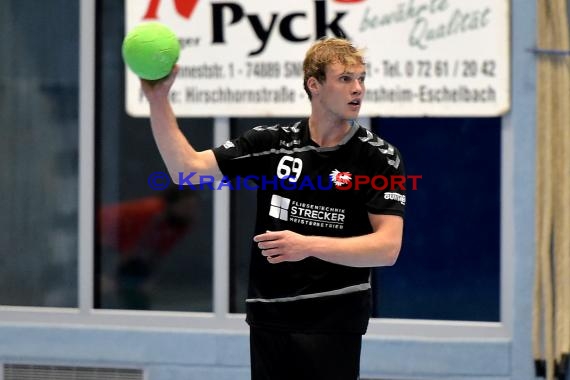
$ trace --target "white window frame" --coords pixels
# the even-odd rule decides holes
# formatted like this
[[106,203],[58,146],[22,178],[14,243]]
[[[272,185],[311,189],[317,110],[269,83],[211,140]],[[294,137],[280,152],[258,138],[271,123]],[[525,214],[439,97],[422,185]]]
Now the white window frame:
[[[217,191],[214,196],[213,251],[213,312],[172,312],[93,309],[94,283],[94,188],[95,142],[94,138],[95,72],[95,0],[80,0],[80,67],[79,130],[80,134],[79,149],[79,229],[78,308],[57,308],[0,306],[0,322],[36,323],[60,325],[107,326],[128,326],[132,328],[176,328],[243,332],[247,330],[243,314],[229,313],[229,235],[230,223],[229,206],[230,200],[229,191]],[[514,173],[514,137],[513,128],[507,118],[503,118],[501,136],[501,235],[500,321],[496,322],[422,320],[376,318],[371,320],[367,335],[468,339],[511,338],[514,314],[509,306],[514,304],[514,266],[515,248],[513,224],[514,207],[508,196],[514,193],[513,177]],[[214,124],[214,146],[222,143],[230,137],[230,123],[228,118],[216,118]]]

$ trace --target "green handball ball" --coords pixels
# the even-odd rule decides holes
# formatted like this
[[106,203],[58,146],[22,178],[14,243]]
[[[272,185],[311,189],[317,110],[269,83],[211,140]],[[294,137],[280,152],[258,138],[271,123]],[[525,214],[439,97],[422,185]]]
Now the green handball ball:
[[156,22],[146,22],[135,27],[125,36],[122,46],[122,53],[123,59],[127,66],[138,76],[143,79],[150,80],[155,80],[163,78],[170,74],[179,56],[180,50],[180,45],[177,37],[171,29],[162,23]]

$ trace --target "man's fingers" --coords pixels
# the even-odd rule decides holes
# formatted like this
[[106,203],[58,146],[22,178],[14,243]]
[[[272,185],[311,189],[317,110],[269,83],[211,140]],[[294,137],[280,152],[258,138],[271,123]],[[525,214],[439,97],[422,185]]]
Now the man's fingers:
[[254,236],[253,240],[257,243],[258,248],[261,250],[261,254],[266,258],[268,262],[272,264],[276,264],[288,261],[286,256],[280,244],[284,240],[280,240],[285,237],[283,231],[267,231],[267,232]]
[[171,71],[168,76],[160,80],[166,82],[168,85],[170,87],[174,81],[175,80],[180,68],[178,68],[180,67],[176,64]]
[[257,244],[259,249],[265,250],[277,248],[278,246],[277,242],[274,240],[265,240],[267,241],[262,241]]
[[180,69],[180,66],[177,64],[176,63],[173,67],[172,72],[171,70],[170,76],[177,76],[178,73]]
[[276,255],[281,254],[281,251],[278,251],[277,247],[273,247],[275,248],[260,248],[261,250],[262,255],[267,256],[272,256]]
[[267,261],[272,264],[277,264],[282,262],[285,261],[284,256],[282,255],[275,255],[273,256],[267,256]]
[[172,85],[180,69],[179,65],[177,64],[173,66],[173,67],[170,73],[165,77],[160,79],[154,80],[148,80],[139,78],[141,82],[141,86],[146,90],[151,90],[159,86],[164,86],[169,89]]
[[269,241],[279,239],[280,235],[279,231],[270,231],[254,236],[253,240],[256,242]]
[[279,254],[275,252],[270,252],[273,250],[262,250],[261,252],[263,256],[271,258],[274,257],[280,256]]

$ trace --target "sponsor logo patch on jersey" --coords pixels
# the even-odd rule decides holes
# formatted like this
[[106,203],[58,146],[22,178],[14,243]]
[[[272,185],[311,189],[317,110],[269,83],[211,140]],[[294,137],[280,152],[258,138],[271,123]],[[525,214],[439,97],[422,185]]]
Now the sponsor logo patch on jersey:
[[269,215],[274,218],[283,220],[288,222],[289,216],[289,209],[291,201],[290,199],[277,195],[273,194],[271,200]]
[[352,174],[349,172],[342,172],[336,169],[334,169],[329,176],[336,187],[341,187],[350,184],[352,180]]
[[269,215],[274,218],[289,222],[310,227],[324,228],[329,229],[343,229],[346,216],[346,210],[341,208],[296,201],[288,198],[273,194],[270,202]]

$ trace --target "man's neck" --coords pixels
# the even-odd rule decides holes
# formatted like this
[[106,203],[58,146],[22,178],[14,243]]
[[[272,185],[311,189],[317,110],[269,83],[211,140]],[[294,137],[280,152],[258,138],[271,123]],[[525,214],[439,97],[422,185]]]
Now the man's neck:
[[338,145],[350,131],[352,123],[347,120],[329,121],[324,120],[311,116],[308,121],[309,127],[309,132],[311,140],[321,147],[332,147]]

